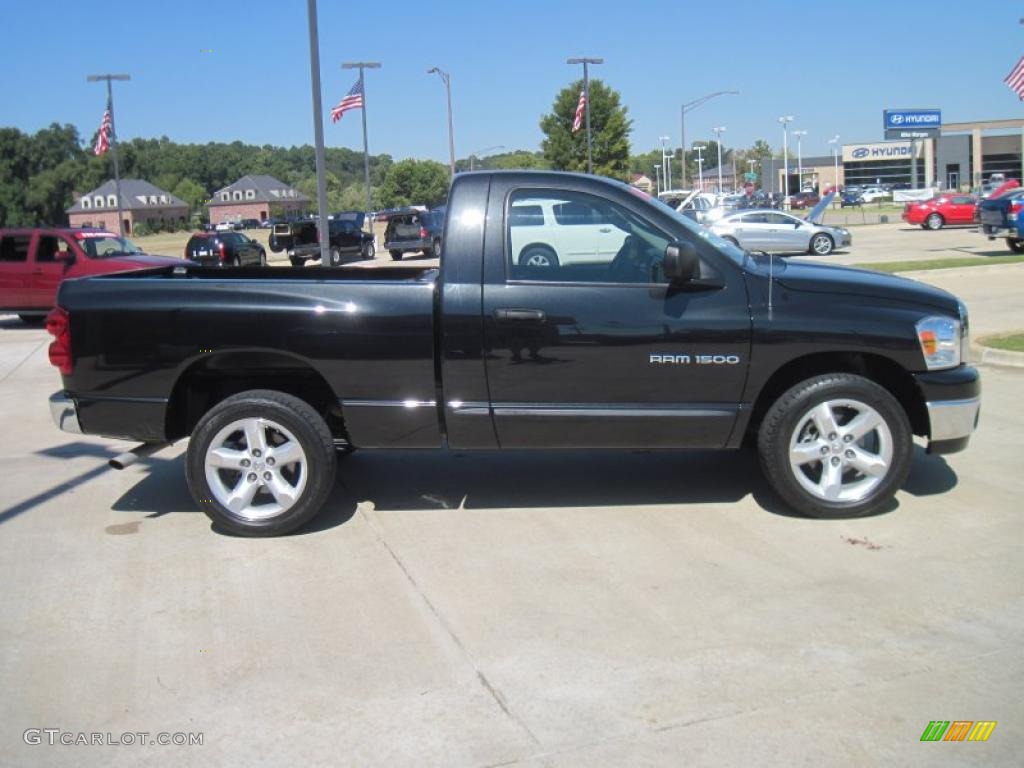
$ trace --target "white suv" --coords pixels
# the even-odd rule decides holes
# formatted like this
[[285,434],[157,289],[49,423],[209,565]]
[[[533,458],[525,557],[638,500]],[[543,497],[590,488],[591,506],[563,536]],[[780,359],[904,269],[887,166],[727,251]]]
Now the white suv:
[[607,218],[603,212],[578,200],[536,199],[525,198],[514,202],[510,209],[509,224],[512,263],[521,266],[543,267],[585,263],[600,264],[610,263],[621,249],[628,233]]
[[890,198],[892,193],[879,186],[870,186],[861,191],[861,197],[863,201],[869,203],[884,198]]

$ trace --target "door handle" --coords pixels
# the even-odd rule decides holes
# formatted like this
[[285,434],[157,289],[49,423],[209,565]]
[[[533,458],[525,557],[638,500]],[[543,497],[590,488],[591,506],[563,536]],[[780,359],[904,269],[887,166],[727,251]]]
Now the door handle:
[[599,232],[604,233],[610,233],[611,231],[611,227],[601,227],[603,228],[599,228]]
[[543,311],[535,309],[501,308],[494,310],[492,314],[497,323],[510,324],[540,324],[544,323],[546,319],[546,315]]

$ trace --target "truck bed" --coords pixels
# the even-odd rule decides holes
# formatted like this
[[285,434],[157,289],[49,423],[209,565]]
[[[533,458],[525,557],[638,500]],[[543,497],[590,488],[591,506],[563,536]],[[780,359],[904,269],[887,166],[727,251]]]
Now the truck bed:
[[74,351],[74,370],[65,387],[79,401],[82,426],[90,433],[144,440],[162,440],[180,437],[172,400],[179,383],[215,372],[244,372],[250,382],[269,384],[278,376],[307,375],[344,403],[347,429],[356,444],[423,447],[440,445],[440,431],[434,407],[410,408],[407,403],[433,403],[435,396],[434,308],[436,268],[210,268],[187,266],[155,269],[65,282],[57,301],[69,312]]

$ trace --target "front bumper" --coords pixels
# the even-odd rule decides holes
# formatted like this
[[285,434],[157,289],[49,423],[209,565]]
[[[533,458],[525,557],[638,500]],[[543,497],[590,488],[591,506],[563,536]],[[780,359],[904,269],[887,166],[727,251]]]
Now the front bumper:
[[976,368],[966,365],[962,365],[952,369],[916,374],[915,378],[924,398],[929,424],[929,439],[928,452],[939,454],[955,453],[966,449],[971,435],[977,426],[980,414],[981,397],[980,376]]
[[57,392],[50,396],[49,401],[51,416],[56,426],[63,431],[73,434],[83,434],[78,415],[77,406],[74,400],[68,397],[62,392]]

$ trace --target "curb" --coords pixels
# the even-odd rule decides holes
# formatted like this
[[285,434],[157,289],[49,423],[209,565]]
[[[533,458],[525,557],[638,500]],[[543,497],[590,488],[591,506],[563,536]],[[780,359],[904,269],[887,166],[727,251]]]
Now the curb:
[[971,360],[984,365],[991,365],[999,367],[1016,368],[1024,369],[1024,352],[1018,352],[998,349],[986,346],[979,342],[972,340],[970,346]]

